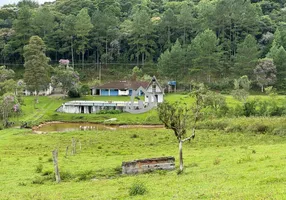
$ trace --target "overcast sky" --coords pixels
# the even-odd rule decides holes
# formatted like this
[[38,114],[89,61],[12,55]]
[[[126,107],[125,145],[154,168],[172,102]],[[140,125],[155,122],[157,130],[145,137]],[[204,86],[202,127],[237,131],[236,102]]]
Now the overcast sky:
[[[21,0],[0,0],[0,7],[6,4],[10,4],[17,3]],[[51,2],[56,0],[33,0],[39,3],[40,4],[44,3],[45,2]]]

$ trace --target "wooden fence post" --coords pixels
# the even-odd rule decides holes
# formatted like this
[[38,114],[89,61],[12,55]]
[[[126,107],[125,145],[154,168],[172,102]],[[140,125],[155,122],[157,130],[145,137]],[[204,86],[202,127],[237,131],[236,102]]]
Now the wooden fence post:
[[76,153],[76,141],[73,137],[72,139],[72,155],[75,155]]
[[56,149],[52,151],[53,159],[55,174],[57,184],[58,183],[61,181],[60,176],[58,165],[58,150]]

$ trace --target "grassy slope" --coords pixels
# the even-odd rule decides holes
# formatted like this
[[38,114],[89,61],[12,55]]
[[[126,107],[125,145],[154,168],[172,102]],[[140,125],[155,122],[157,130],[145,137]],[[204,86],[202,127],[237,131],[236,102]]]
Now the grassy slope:
[[[11,130],[0,131],[0,174],[1,180],[0,199],[285,199],[285,185],[286,179],[285,158],[286,138],[278,136],[266,135],[256,135],[237,133],[228,134],[216,131],[199,131],[194,142],[184,144],[185,172],[178,176],[175,171],[163,173],[158,172],[134,176],[123,176],[118,174],[118,169],[122,161],[151,157],[166,156],[172,155],[176,157],[176,166],[178,166],[178,146],[172,132],[165,130],[135,130],[59,133],[43,135],[35,135],[26,130],[9,129]],[[55,147],[59,147],[59,167],[64,179],[62,183],[57,185],[47,176],[43,176],[43,172],[51,172],[54,168],[51,159],[51,152]],[[148,191],[147,195],[132,198],[128,194],[128,188],[136,181],[142,181],[147,187]],[[74,156],[65,156],[66,146],[70,145],[72,136],[81,141],[82,149]],[[37,173],[36,169],[39,164],[43,165],[42,173]],[[33,181],[44,182],[41,184],[32,184]],[[131,136],[137,134],[136,138]]]
[[[62,103],[77,99],[64,99],[53,97],[40,97],[39,102],[34,109],[34,97],[24,97],[25,106],[22,106],[23,114],[19,117],[10,120],[13,121],[18,122],[18,124],[22,124],[24,122],[29,122],[29,124],[38,124],[45,121],[60,121],[97,122],[104,122],[104,120],[112,118],[117,118],[117,121],[111,123],[128,124],[156,124],[160,123],[156,113],[154,110],[147,113],[139,114],[135,114],[137,115],[127,113],[117,114],[99,114],[101,115],[95,114],[73,114],[59,113],[54,111],[62,105]],[[98,96],[96,97],[89,96],[80,99],[83,100],[97,100],[101,101],[103,100],[107,101],[111,100],[118,101],[127,101],[131,99],[127,97],[102,97]]]

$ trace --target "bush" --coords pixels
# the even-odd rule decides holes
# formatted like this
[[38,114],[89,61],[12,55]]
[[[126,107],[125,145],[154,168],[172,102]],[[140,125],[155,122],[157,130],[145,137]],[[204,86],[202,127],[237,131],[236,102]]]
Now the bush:
[[74,89],[72,89],[68,91],[68,96],[71,98],[77,98],[81,97],[81,96],[78,90]]
[[129,189],[129,194],[130,196],[143,195],[147,192],[147,189],[145,185],[141,182],[137,182],[133,183]]
[[232,90],[233,86],[233,81],[232,79],[224,78],[226,79],[221,79],[221,80],[209,83],[206,83],[206,84],[210,90],[223,91],[223,93],[228,93]]
[[34,170],[38,173],[41,173],[43,169],[43,165],[41,164],[40,164],[36,166],[36,170]]
[[256,113],[256,100],[250,100],[252,101],[248,101],[244,104],[243,108],[244,114],[244,116],[248,117],[250,116],[254,116]]
[[269,126],[259,123],[253,123],[255,124],[250,124],[247,128],[248,131],[258,133],[263,133],[267,132],[269,128],[267,127]]
[[88,85],[82,85],[80,89],[80,94],[87,95],[90,93],[90,89]]
[[44,184],[44,178],[39,176],[37,178],[36,176],[32,182],[32,184]]
[[77,179],[79,181],[83,181],[92,179],[94,177],[93,172],[92,170],[86,170],[86,171],[79,173]]

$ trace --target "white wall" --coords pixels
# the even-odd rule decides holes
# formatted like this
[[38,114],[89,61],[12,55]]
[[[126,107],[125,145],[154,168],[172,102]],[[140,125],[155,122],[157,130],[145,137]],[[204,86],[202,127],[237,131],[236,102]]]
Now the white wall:
[[129,90],[119,90],[119,94],[118,92],[119,96],[124,95],[129,95]]

